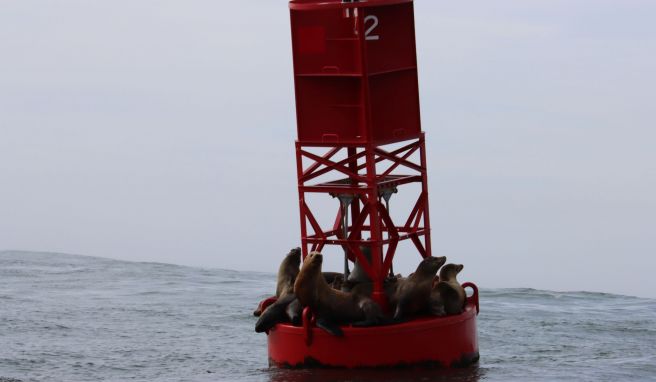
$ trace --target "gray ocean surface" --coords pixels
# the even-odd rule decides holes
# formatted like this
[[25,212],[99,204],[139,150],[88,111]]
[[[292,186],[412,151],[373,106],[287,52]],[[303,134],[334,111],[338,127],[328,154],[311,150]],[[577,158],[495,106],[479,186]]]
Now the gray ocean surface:
[[267,368],[266,335],[254,333],[253,309],[260,300],[270,295],[275,290],[275,274],[197,268],[155,263],[139,263],[61,254],[5,251],[0,253],[0,381],[399,381],[656,381],[656,300],[607,294],[583,292],[562,293],[529,289],[481,289],[481,310],[478,320],[481,362],[472,368],[454,370],[280,370]]

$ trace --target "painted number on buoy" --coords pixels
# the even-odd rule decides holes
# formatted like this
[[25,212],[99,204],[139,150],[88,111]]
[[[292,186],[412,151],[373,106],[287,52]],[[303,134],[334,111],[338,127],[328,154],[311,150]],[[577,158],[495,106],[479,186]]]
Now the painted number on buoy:
[[371,21],[371,24],[365,32],[365,39],[368,40],[379,40],[380,36],[376,34],[371,34],[377,27],[379,23],[379,20],[377,16],[373,15],[369,15],[365,17],[364,22],[366,28],[368,22]]

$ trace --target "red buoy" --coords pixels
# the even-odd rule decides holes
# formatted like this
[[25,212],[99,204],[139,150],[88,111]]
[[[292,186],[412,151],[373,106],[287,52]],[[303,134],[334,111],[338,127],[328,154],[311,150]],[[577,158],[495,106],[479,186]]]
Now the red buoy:
[[477,362],[479,358],[476,325],[476,317],[478,313],[478,290],[474,284],[464,283],[464,287],[471,287],[475,292],[468,298],[464,312],[458,315],[442,317],[426,317],[395,325],[362,328],[356,327],[342,327],[344,337],[336,337],[318,328],[312,326],[312,319],[306,309],[304,313],[302,328],[286,324],[278,324],[268,334],[269,366],[301,368],[306,367],[339,367],[346,368],[424,366],[433,367],[464,367]]
[[[420,119],[413,0],[291,0],[290,4],[298,137],[296,147],[302,253],[304,259],[310,251],[324,251],[325,246],[338,246],[344,251],[344,274],[348,276],[350,262],[357,261],[374,284],[372,298],[384,308],[388,306],[382,283],[392,273],[393,261],[399,242],[410,240],[421,257],[431,256],[426,150]],[[314,326],[310,311],[304,313],[303,328],[279,323],[268,333],[269,355],[272,365],[303,366],[367,367],[423,364],[466,365],[478,360],[476,317],[478,310],[478,295],[475,285],[468,284],[474,291],[462,313],[456,316],[423,318],[401,324],[363,328],[343,327],[344,337],[334,337]],[[308,199],[309,194],[325,195],[324,202],[335,204],[336,214],[330,226],[320,224]],[[412,184],[419,185],[412,208],[390,215],[390,197]]]

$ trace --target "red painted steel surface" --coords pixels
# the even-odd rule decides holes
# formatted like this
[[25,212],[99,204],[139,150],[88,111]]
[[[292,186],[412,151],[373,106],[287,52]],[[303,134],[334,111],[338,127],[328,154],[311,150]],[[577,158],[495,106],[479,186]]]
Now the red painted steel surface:
[[298,140],[304,144],[384,144],[418,137],[420,131],[419,104],[413,9],[412,1],[374,1],[354,3],[345,3],[330,1],[290,2],[296,97]]
[[[291,1],[290,6],[295,82],[298,139],[296,143],[298,187],[303,257],[311,250],[322,251],[325,245],[342,246],[351,262],[357,258],[374,282],[373,298],[385,308],[386,300],[382,292],[382,282],[390,269],[397,246],[401,240],[411,240],[420,255],[424,257],[431,254],[428,208],[425,144],[420,122],[414,27],[413,2],[404,0],[375,0],[364,2],[322,1]],[[398,192],[397,187],[416,182],[421,185],[414,208],[406,212],[401,221],[394,222],[383,202],[385,193]],[[315,216],[307,198],[307,193],[322,193],[336,198],[345,197],[354,198],[347,207],[338,204],[334,223],[328,226]],[[370,262],[364,257],[361,248],[367,248],[373,256]],[[409,141],[401,147],[388,147],[384,145]],[[328,148],[327,152],[318,151],[317,147]]]
[[465,366],[478,361],[478,340],[476,328],[476,317],[478,313],[478,293],[473,284],[465,283],[476,291],[469,299],[464,312],[459,315],[443,317],[427,317],[400,324],[365,328],[343,327],[344,337],[335,337],[316,327],[310,327],[304,322],[304,327],[296,327],[285,324],[278,324],[268,334],[268,345],[270,364],[281,367],[310,367],[323,366],[349,368],[366,367],[387,367],[408,366],[420,364],[446,367]]
[[[340,246],[346,249],[350,260],[358,259],[362,267],[374,282],[374,292],[372,297],[385,308],[386,302],[382,292],[382,284],[389,271],[399,242],[409,239],[422,257],[431,256],[429,209],[428,205],[427,176],[424,136],[422,132],[418,138],[394,150],[379,146],[361,148],[335,146],[322,155],[316,154],[298,142],[296,146],[302,250],[304,258],[311,251],[322,251],[325,246]],[[321,193],[335,196],[350,195],[354,198],[349,208],[350,220],[347,224],[347,236],[344,237],[342,218],[345,212],[343,207],[336,201],[336,217],[330,226],[320,225],[306,195],[311,193]],[[394,190],[410,183],[417,183],[421,185],[412,209],[407,210],[402,219],[395,222],[388,212],[381,195],[387,191]],[[372,261],[366,260],[362,247],[367,247],[372,255]],[[316,182],[319,176],[332,176],[334,181]],[[338,160],[332,158],[337,154],[346,152],[346,158]],[[308,164],[303,166],[304,159]],[[329,196],[326,201],[331,201]]]
[[372,7],[395,4],[410,3],[414,0],[376,0],[354,1],[332,0],[290,0],[289,6],[291,9],[300,10],[332,9],[339,8],[349,8]]

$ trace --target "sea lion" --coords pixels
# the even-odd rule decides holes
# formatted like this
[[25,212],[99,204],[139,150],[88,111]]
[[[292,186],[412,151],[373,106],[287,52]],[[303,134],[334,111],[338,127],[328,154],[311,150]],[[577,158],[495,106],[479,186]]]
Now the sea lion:
[[301,249],[297,247],[291,250],[286,256],[280,264],[277,277],[276,296],[279,298],[287,294],[293,293],[294,282],[299,272],[299,268],[301,263]]
[[[278,323],[285,322],[290,322],[295,325],[300,325],[302,314],[302,306],[296,297],[293,292],[294,283],[299,271],[301,256],[301,252],[300,248],[293,248],[284,258],[279,267],[277,280],[276,295],[279,298],[263,312],[261,303],[253,314],[260,317],[256,323],[255,328],[256,332],[266,332]],[[340,288],[343,277],[342,273],[330,272],[323,272],[322,275],[326,282],[333,284]]]
[[[351,284],[355,284],[365,282],[371,282],[371,279],[360,263],[360,259],[356,258],[354,267],[348,276],[347,281]],[[360,246],[360,249],[367,261],[371,262],[371,251],[370,247],[366,246]]]
[[293,285],[298,274],[301,260],[301,249],[297,247],[290,250],[281,263],[278,272],[277,277],[276,294],[277,300],[262,312],[260,304],[254,313],[255,316],[260,316],[255,326],[255,331],[260,332],[267,331],[279,322],[283,322],[297,318],[295,312],[296,304],[291,308],[288,307],[296,298],[293,293]]
[[303,308],[298,299],[294,296],[295,298],[286,306],[285,313],[286,317],[293,325],[298,326],[302,323],[302,310]]
[[439,276],[435,276],[432,283],[432,288],[429,301],[429,311],[431,315],[438,316],[442,316],[446,315],[444,308],[444,303],[442,299],[441,295],[437,287],[440,280]]
[[324,278],[328,284],[333,286],[337,285],[341,287],[341,283],[343,282],[344,278],[343,273],[335,272],[321,272],[324,277]]
[[[293,293],[286,294],[266,309],[257,322],[255,328],[256,332],[264,332],[269,330],[278,323],[285,322],[289,322],[298,327],[302,322],[302,306],[300,302]],[[343,280],[343,275],[339,273],[329,272],[322,272],[324,279],[333,289],[340,290]]]
[[296,296],[292,293],[288,293],[281,297],[263,311],[255,325],[255,331],[258,333],[264,332],[269,330],[278,323],[282,322],[286,322],[289,318],[286,311],[293,301],[297,301]]
[[[353,271],[349,275],[347,279],[343,284],[341,290],[345,292],[353,293],[365,296],[371,296],[373,289],[373,283],[370,277],[362,266],[359,258],[357,257]],[[384,288],[386,292],[389,292],[390,287],[388,284],[394,283],[400,275],[389,275],[384,281]],[[371,263],[371,249],[367,246],[360,246],[360,249],[367,260]]]
[[406,278],[398,280],[396,284],[396,288],[390,296],[390,304],[394,310],[394,321],[401,321],[415,315],[429,311],[430,297],[433,281],[436,274],[439,269],[446,261],[446,257],[436,257],[430,256],[423,259],[418,266],[415,272]]
[[343,336],[343,332],[339,325],[350,323],[359,326],[369,326],[386,322],[379,305],[369,298],[332,289],[321,275],[323,256],[317,252],[312,252],[305,259],[294,285],[294,292],[302,306],[307,306],[311,308],[316,318],[317,326],[336,336]]
[[[359,283],[354,285],[349,288],[350,293],[364,296],[369,297],[372,295],[374,284],[372,281]],[[399,274],[392,276],[387,276],[383,282],[383,290],[386,296],[391,296],[395,291],[397,287],[397,282],[402,279],[402,275]]]
[[440,271],[440,280],[437,285],[437,289],[443,303],[445,313],[449,315],[460,314],[463,310],[465,304],[466,296],[465,290],[457,280],[457,275],[465,267],[461,264],[446,264]]
[[261,316],[262,312],[263,312],[265,303],[267,303],[271,298],[275,299],[275,297],[271,297],[261,301],[256,308],[253,313],[253,315],[257,317]]
[[342,274],[339,274],[333,278],[330,282],[327,278],[326,281],[333,289],[339,290],[342,290],[344,283],[344,279]]
[[[287,294],[293,293],[293,288],[294,282],[299,270],[301,259],[301,249],[297,247],[290,250],[281,263],[277,274],[276,297],[279,298]],[[262,314],[262,304],[260,304],[252,314],[257,317]]]

